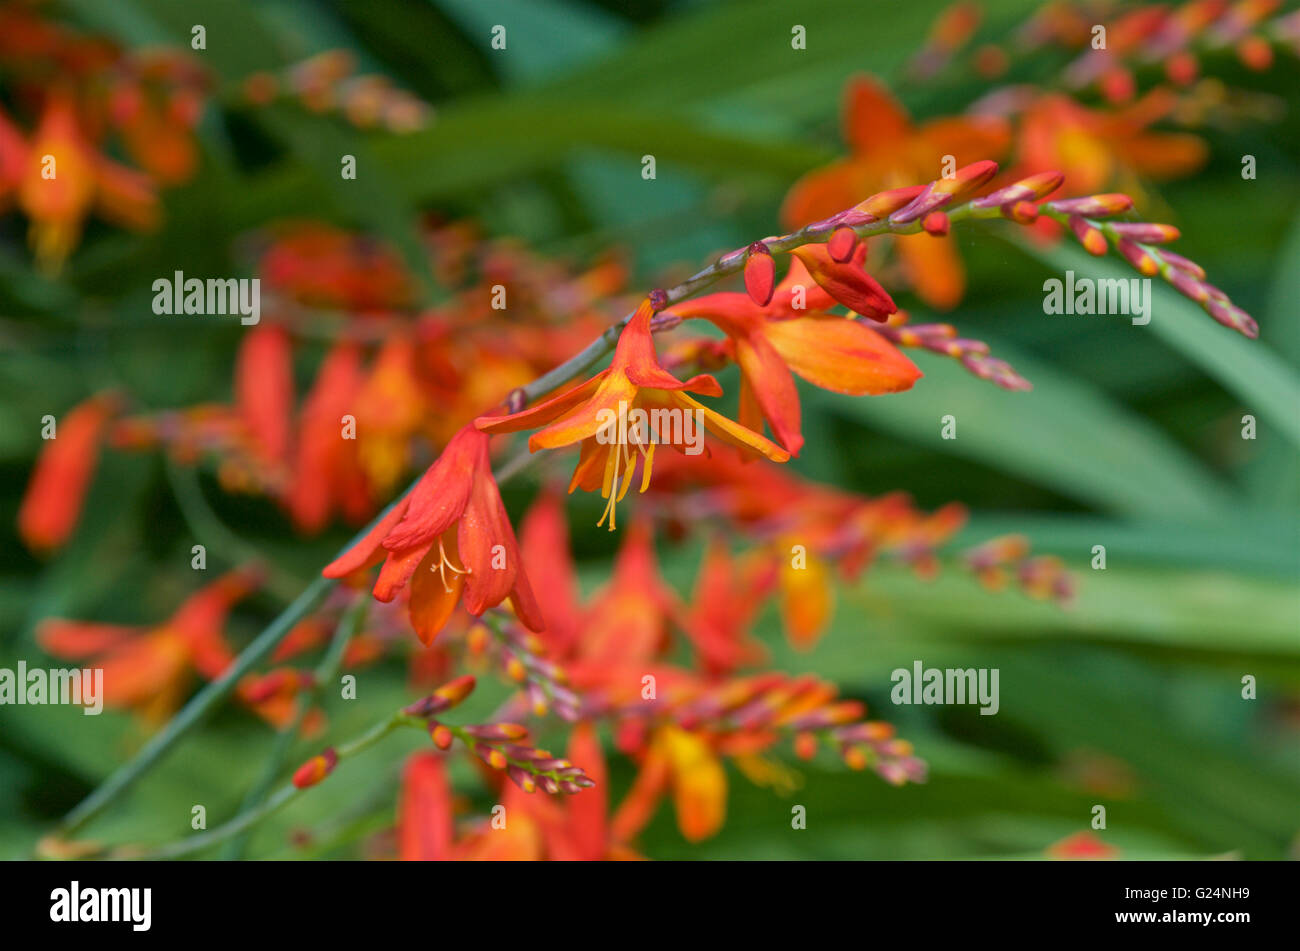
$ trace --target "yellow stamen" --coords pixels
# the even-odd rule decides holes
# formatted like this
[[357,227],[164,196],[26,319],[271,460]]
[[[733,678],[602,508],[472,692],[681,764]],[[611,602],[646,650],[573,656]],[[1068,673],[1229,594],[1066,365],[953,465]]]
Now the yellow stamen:
[[452,589],[447,580],[446,572],[449,568],[456,575],[471,573],[470,569],[457,566],[449,557],[444,546],[443,538],[439,536],[439,563],[435,566],[431,566],[431,570],[439,571],[446,593],[452,593]]

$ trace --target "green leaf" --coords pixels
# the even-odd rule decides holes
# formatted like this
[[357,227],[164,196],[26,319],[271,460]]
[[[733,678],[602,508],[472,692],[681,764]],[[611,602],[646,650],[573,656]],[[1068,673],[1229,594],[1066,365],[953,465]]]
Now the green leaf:
[[[1105,511],[1123,514],[1211,520],[1232,506],[1232,495],[1194,459],[1172,443],[1161,431],[1132,414],[1087,383],[1070,378],[981,332],[995,355],[1006,360],[1035,385],[1032,392],[1007,392],[973,376],[949,360],[921,352],[913,357],[927,374],[908,393],[855,399],[808,388],[809,412],[829,410],[931,448],[977,460],[997,469],[1050,488]],[[956,416],[956,439],[941,438],[942,417]]]

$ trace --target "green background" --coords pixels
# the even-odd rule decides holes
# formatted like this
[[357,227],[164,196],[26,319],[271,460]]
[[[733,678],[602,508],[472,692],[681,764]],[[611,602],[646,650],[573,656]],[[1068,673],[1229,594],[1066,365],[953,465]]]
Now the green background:
[[[1261,323],[1260,341],[1239,339],[1175,293],[1158,293],[1152,323],[1043,316],[1041,281],[1070,267],[1080,274],[1118,266],[1069,249],[1030,252],[1010,225],[959,229],[971,286],[951,320],[1036,384],[1032,393],[1004,393],[942,358],[916,357],[926,378],[906,396],[852,400],[804,387],[806,451],[792,466],[809,477],[872,494],[905,488],[926,508],[959,499],[974,511],[962,543],[1016,530],[1067,561],[1080,583],[1072,611],[984,590],[953,565],[933,584],[884,565],[841,596],[833,628],[812,654],[791,653],[770,610],[759,625],[778,669],[817,671],[894,723],[932,766],[929,784],[896,789],[828,761],[799,766],[804,785],[788,798],[754,786],[729,767],[732,792],[725,830],[697,847],[683,842],[665,806],[639,842],[652,858],[949,858],[1030,856],[1089,823],[1093,803],[1108,806],[1106,839],[1127,857],[1294,856],[1300,820],[1300,543],[1298,524],[1300,205],[1297,60],[1281,53],[1271,72],[1250,75],[1223,54],[1205,65],[1232,84],[1282,97],[1287,113],[1278,121],[1204,130],[1213,158],[1196,178],[1161,187],[1154,215],[1183,229],[1178,247]],[[842,153],[837,117],[843,80],[858,70],[882,75],[918,118],[958,112],[989,87],[953,72],[921,86],[900,78],[941,4],[815,0],[730,3],[426,0],[66,0],[56,8],[129,44],[187,44],[192,23],[207,26],[206,64],[228,81],[341,45],[435,106],[431,126],[408,136],[370,135],[290,105],[251,111],[230,98],[204,115],[202,173],[166,196],[166,228],[143,237],[94,226],[57,282],[34,271],[15,215],[0,220],[0,666],[41,662],[32,628],[50,614],[144,623],[163,619],[194,586],[188,528],[157,456],[107,454],[73,543],[48,563],[27,555],[12,529],[39,441],[39,421],[106,385],[122,384],[150,408],[229,397],[236,325],[158,322],[149,309],[152,279],[170,272],[239,274],[238,238],[275,218],[315,216],[385,235],[414,259],[419,211],[477,218],[490,234],[523,236],[543,252],[583,262],[612,244],[630,252],[638,286],[774,231],[781,197],[798,175]],[[0,708],[0,856],[24,856],[38,836],[141,743],[130,717],[53,707]],[[223,711],[88,830],[93,839],[160,842],[186,835],[192,804],[206,805],[210,828],[234,813],[273,739],[268,728],[240,711]],[[395,735],[258,831],[250,855],[357,857],[368,835],[392,825],[396,770],[419,736]],[[308,579],[347,536],[343,529],[303,542],[269,502],[223,496],[205,473],[200,487],[222,521],[288,573]],[[920,658],[926,665],[1000,668],[1001,712],[889,705],[889,672]],[[358,703],[330,703],[331,738],[347,738],[410,698],[399,663],[364,671]],[[586,499],[570,507],[587,591],[607,573],[613,542],[594,528],[596,508]],[[1068,767],[1080,754],[1110,757],[1126,779],[1117,792],[1090,792]],[[979,39],[1004,40],[1035,4],[989,1]],[[263,594],[237,611],[231,630],[241,644],[281,605]],[[699,547],[663,548],[666,574],[688,592]],[[1008,78],[1048,81],[1064,59],[1042,56]],[[631,766],[617,759],[611,781],[616,802],[631,780]],[[524,478],[506,493],[516,517],[534,487]],[[339,182],[338,155],[358,156],[358,181]],[[285,844],[288,829],[311,829],[314,845],[304,851]],[[959,439],[939,439],[939,417],[959,413]],[[507,25],[507,52],[489,49],[490,28]],[[656,155],[658,179],[640,180],[641,155]],[[792,25],[807,27],[808,50],[790,49]],[[790,809],[807,806],[808,829],[790,830]],[[1107,570],[1088,569],[1095,544],[1107,546]],[[1258,439],[1240,439],[1242,415],[1258,418]],[[1241,700],[1241,677],[1258,678],[1258,700]],[[1239,177],[1244,154],[1257,156],[1258,180]],[[479,813],[490,803],[462,771]],[[304,380],[320,353],[300,351]],[[901,293],[918,321],[931,316]]]

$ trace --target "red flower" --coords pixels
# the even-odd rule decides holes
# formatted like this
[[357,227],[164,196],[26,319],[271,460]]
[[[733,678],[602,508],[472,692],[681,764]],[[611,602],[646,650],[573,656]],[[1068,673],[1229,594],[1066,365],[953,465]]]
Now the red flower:
[[375,598],[388,603],[410,582],[409,609],[411,622],[424,644],[430,644],[459,602],[474,616],[509,599],[520,620],[534,632],[545,627],[521,562],[516,540],[491,470],[488,448],[489,437],[470,425],[459,431],[411,492],[360,541],[322,571],[326,578],[340,578],[384,561],[373,590]]
[[57,425],[55,437],[46,443],[39,457],[18,514],[19,535],[30,548],[49,551],[62,545],[75,527],[97,460],[100,443],[107,423],[117,410],[120,399],[114,394],[100,394],[78,405]]

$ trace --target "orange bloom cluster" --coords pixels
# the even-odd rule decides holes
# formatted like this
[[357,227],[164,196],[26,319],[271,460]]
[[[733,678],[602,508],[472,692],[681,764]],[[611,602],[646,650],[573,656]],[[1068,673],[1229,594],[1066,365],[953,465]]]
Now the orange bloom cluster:
[[[6,4],[0,11],[0,54],[13,87],[13,97],[26,111],[17,118],[0,109],[0,211],[14,204],[29,220],[29,240],[39,264],[49,272],[57,271],[78,243],[86,220],[93,214],[114,224],[136,230],[152,229],[159,219],[157,188],[189,180],[198,165],[198,150],[193,130],[203,107],[208,85],[203,72],[183,54],[171,51],[127,52],[103,37],[83,35],[46,18],[28,5]],[[108,145],[115,141],[139,168],[129,168],[107,157]]]
[[431,109],[409,92],[394,87],[385,76],[374,74],[355,75],[355,56],[344,50],[328,50],[278,72],[259,71],[246,76],[239,86],[244,100],[255,106],[265,106],[285,96],[314,113],[337,112],[353,125],[365,129],[381,127],[391,132],[404,133],[418,130],[427,124]]
[[193,673],[210,680],[220,676],[235,658],[222,632],[230,609],[258,586],[261,574],[252,568],[226,574],[189,597],[168,620],[152,628],[57,619],[44,620],[37,631],[37,640],[48,653],[64,659],[90,661],[104,670],[104,702],[107,707],[136,709],[151,723],[161,722],[178,707]]

